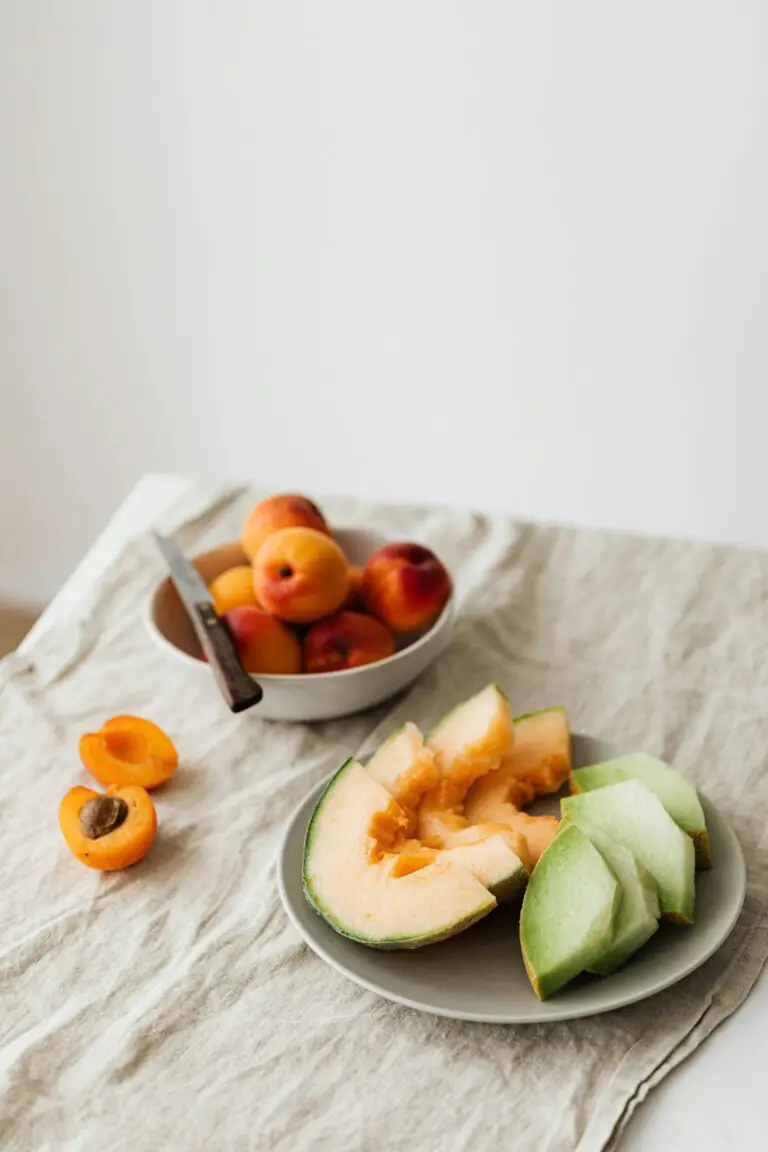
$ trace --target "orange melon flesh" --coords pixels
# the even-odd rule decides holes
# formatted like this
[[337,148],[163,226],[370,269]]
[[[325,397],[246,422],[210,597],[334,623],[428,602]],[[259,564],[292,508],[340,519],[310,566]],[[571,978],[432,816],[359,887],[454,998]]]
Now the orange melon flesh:
[[572,766],[570,729],[565,709],[556,707],[527,715],[514,720],[514,743],[497,768],[476,781],[468,791],[464,801],[464,817],[471,824],[497,823],[507,826],[525,838],[532,863],[536,863],[556,834],[560,822],[553,816],[533,816],[519,810],[538,796],[554,792],[570,777]]
[[488,827],[482,837],[472,842],[458,844],[437,853],[437,860],[448,862],[468,872],[489,889],[499,902],[511,898],[523,889],[528,881],[529,867],[518,851],[517,837],[511,843],[509,829],[499,828],[495,833]]
[[537,863],[557,832],[558,820],[553,816],[533,816],[519,810],[536,797],[554,793],[571,774],[571,736],[567,712],[560,706],[515,719],[515,743],[496,769],[483,776],[467,792],[464,803],[464,817],[472,824],[492,823],[506,825],[525,838],[532,864]]
[[418,812],[417,833],[420,841],[438,845],[446,849],[459,848],[475,844],[491,837],[501,837],[513,853],[530,869],[531,863],[527,842],[518,832],[498,821],[484,821],[471,825],[463,814],[463,804],[465,789],[449,781],[443,781],[424,798]]
[[379,811],[388,811],[395,802],[379,782],[373,779],[360,764],[350,759],[338,772],[319,799],[308,830],[304,858],[304,891],[311,905],[339,933],[375,948],[414,948],[447,938],[476,922],[496,906],[496,898],[468,871],[448,859],[437,860],[402,874],[397,872],[397,854],[385,853],[375,860],[369,831]]
[[466,789],[476,780],[498,766],[502,756],[510,751],[515,735],[509,704],[504,694],[497,686],[492,684],[451,711],[428,733],[426,743],[434,754],[441,779],[451,781]]
[[446,779],[428,792],[422,801],[417,814],[417,834],[421,841],[433,841],[442,846],[448,845],[455,834],[467,828],[467,822],[461,813],[466,789]]
[[425,846],[418,841],[412,840],[397,853],[391,868],[391,875],[398,877],[407,875],[431,864],[447,861],[470,873],[500,901],[510,898],[522,889],[527,882],[529,870],[525,862],[515,850],[516,845],[508,829],[499,827],[495,832],[491,829],[473,829],[463,842],[459,841],[454,847],[439,850]]
[[439,781],[439,772],[432,751],[425,745],[423,737],[417,726],[409,722],[387,739],[380,747],[365,767],[368,773],[388,791],[401,806],[411,811],[418,805],[425,793]]
[[484,796],[507,800],[519,807],[542,795],[556,792],[571,775],[572,762],[570,729],[565,709],[556,707],[517,718],[514,722],[514,743],[496,771],[485,776],[472,792],[472,799],[476,803]]
[[[366,765],[366,771],[387,789],[393,799],[386,813],[377,812],[370,826],[370,834],[378,842],[372,854],[380,853],[382,843],[382,829],[388,835],[383,847],[398,854],[392,866],[394,876],[404,876],[436,861],[447,859],[465,867],[495,894],[510,895],[524,883],[529,866],[526,841],[508,828],[498,826],[469,829],[458,811],[466,788],[447,778],[439,781],[435,758],[415,725],[409,723],[389,737]],[[408,817],[408,827],[398,829],[392,819],[392,803],[398,812],[405,811]],[[475,743],[482,739],[482,731],[475,730]],[[462,849],[454,857],[453,848]],[[417,812],[413,808],[422,800]]]
[[420,841],[438,844],[448,850],[463,849],[490,839],[496,844],[500,842],[528,868],[530,864],[525,840],[511,829],[500,826],[497,822],[487,825],[479,823],[471,830],[463,812],[464,798],[470,785],[490,770],[498,768],[502,756],[510,751],[514,737],[511,713],[506,697],[496,685],[490,685],[479,693],[460,704],[444,717],[427,736],[427,743],[433,752],[440,775],[440,781],[424,795],[417,813],[416,833]]

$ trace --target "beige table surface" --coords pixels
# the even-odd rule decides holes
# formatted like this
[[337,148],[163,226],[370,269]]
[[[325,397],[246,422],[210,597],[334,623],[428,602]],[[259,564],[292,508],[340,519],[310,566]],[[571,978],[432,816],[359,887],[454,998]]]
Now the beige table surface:
[[[746,1003],[679,1067],[662,1082],[632,1118],[620,1145],[629,1152],[706,1152],[727,1147],[737,1152],[765,1147],[765,1077],[768,1066],[768,976],[764,971]],[[141,534],[186,491],[192,481],[173,475],[148,475],[141,480],[117,512],[21,646],[21,652],[31,648],[50,626],[66,617],[108,567],[130,537]]]

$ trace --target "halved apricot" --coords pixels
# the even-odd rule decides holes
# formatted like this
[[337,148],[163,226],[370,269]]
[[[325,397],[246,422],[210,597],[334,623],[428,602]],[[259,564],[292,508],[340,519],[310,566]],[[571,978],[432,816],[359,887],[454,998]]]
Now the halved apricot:
[[165,783],[174,773],[178,765],[178,754],[172,742],[160,728],[150,721],[135,716],[121,715],[106,721],[99,732],[86,734],[80,737],[79,750],[83,766],[101,783],[107,785],[124,785],[135,784],[151,790]]
[[111,788],[104,794],[80,786],[70,789],[61,802],[59,809],[59,823],[68,846],[75,857],[91,868],[108,871],[125,868],[141,860],[147,853],[156,835],[157,822],[155,809],[148,792],[137,784]]

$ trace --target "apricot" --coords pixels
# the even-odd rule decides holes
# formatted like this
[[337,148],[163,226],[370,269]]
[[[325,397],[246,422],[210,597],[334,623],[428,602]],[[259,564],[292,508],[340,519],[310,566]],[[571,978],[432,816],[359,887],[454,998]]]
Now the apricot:
[[350,611],[341,611],[313,625],[304,640],[304,657],[305,671],[309,673],[320,673],[358,667],[385,659],[395,652],[395,642],[393,636],[380,622],[371,616]]
[[242,547],[249,559],[253,561],[262,543],[274,532],[287,527],[303,527],[310,528],[329,536],[331,532],[323,514],[316,504],[306,497],[298,494],[283,494],[273,496],[263,500],[254,507],[246,519],[241,536]]
[[301,672],[302,655],[300,643],[290,628],[268,613],[252,605],[231,610],[224,617],[234,640],[244,669],[251,674],[297,674]]
[[346,598],[349,587],[349,571],[346,559],[339,545],[328,536],[309,528],[291,527],[273,533],[262,543],[254,562],[254,586],[257,597],[267,611],[284,620],[295,623],[312,623],[338,609]]
[[220,616],[233,609],[244,606],[259,606],[253,586],[253,573],[251,565],[238,565],[223,572],[213,580],[209,587],[209,591],[216,611]]
[[84,734],[79,740],[79,753],[84,767],[103,785],[138,785],[147,789],[154,789],[169,780],[178,767],[178,754],[171,740],[157,725],[143,718],[122,714],[106,721],[98,732]]
[[107,871],[125,868],[141,860],[147,853],[156,835],[157,823],[155,808],[145,788],[132,784],[119,787],[111,787],[103,794],[84,787],[75,787],[69,790],[62,800],[59,809],[59,823],[69,849],[76,858],[91,868]]
[[395,633],[409,632],[426,627],[440,614],[451,593],[451,579],[447,570],[433,552],[417,543],[407,542],[395,542],[382,546],[367,560],[363,575],[362,595],[368,610]]
[[365,607],[362,595],[363,567],[358,565],[349,565],[349,588],[347,596],[342,606],[344,610],[357,611],[365,611]]

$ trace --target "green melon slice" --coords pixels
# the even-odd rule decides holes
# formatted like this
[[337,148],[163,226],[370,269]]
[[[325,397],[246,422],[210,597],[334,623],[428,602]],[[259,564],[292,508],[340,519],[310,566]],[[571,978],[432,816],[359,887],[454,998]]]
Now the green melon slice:
[[658,889],[662,917],[680,924],[693,924],[695,855],[692,841],[671,818],[657,797],[640,780],[629,780],[586,793],[567,797],[561,801],[562,816],[577,826],[603,834],[628,848],[651,875]]
[[481,919],[496,906],[496,899],[470,872],[448,860],[439,860],[400,877],[391,874],[398,855],[378,849],[370,830],[391,821],[393,828],[407,819],[389,793],[358,763],[349,759],[335,775],[319,799],[308,828],[304,857],[304,890],[309,903],[337,932],[369,946],[383,949],[414,948],[446,939]]
[[423,737],[417,726],[409,722],[390,736],[379,748],[366,765],[366,770],[376,780],[405,808],[412,809],[416,807],[425,793],[439,781],[439,773],[432,751],[425,745]]
[[427,744],[434,754],[441,778],[468,788],[474,781],[499,764],[501,757],[511,748],[514,737],[512,718],[508,702],[503,692],[495,685],[491,685],[457,706],[437,723],[427,736]]
[[712,867],[709,840],[704,813],[694,785],[677,770],[663,761],[643,753],[637,753],[573,771],[570,790],[575,793],[586,792],[630,779],[640,779],[659,799],[673,820],[694,840],[697,867],[704,869]]
[[589,971],[601,975],[609,975],[622,966],[657,931],[660,909],[657,888],[649,873],[637,860],[631,851],[610,838],[588,829],[584,824],[582,829],[601,854],[621,885],[622,893],[621,905],[615,921],[613,940],[604,954],[589,966]]
[[621,898],[621,888],[615,876],[591,841],[574,825],[568,824],[563,827],[544,853],[530,879],[523,901],[520,922],[520,939],[525,967],[534,990],[541,1000],[546,999],[600,959],[607,951],[613,938],[614,924]]

